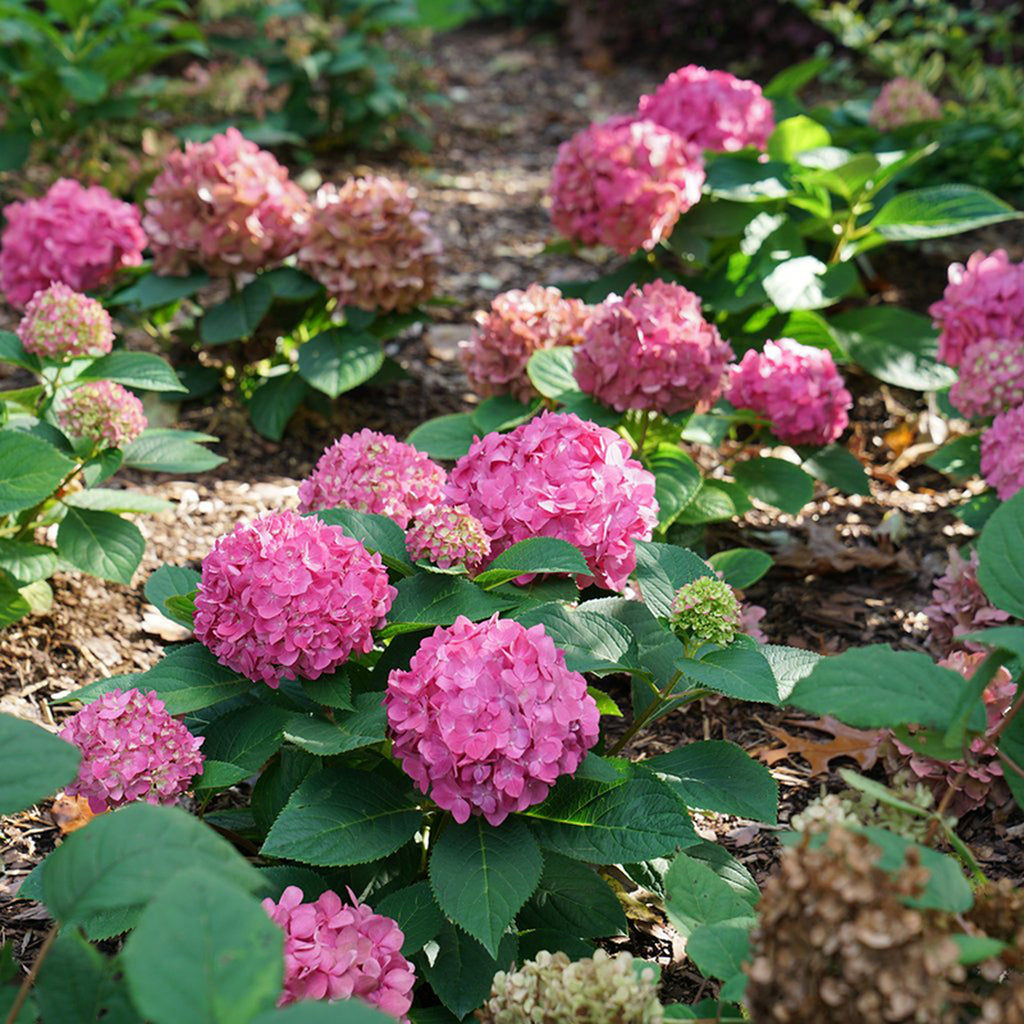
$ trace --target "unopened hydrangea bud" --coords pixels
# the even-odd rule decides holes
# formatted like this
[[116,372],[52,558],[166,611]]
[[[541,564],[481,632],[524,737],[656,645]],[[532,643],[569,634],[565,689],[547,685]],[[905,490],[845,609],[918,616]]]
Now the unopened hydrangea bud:
[[691,641],[728,646],[742,627],[742,616],[739,602],[731,586],[722,580],[711,577],[701,577],[680,588],[673,601],[670,618],[672,629]]
[[870,123],[880,131],[888,131],[920,122],[940,120],[942,116],[942,108],[938,99],[921,82],[903,77],[898,77],[885,84],[872,106],[869,116]]
[[110,352],[114,338],[110,316],[100,302],[74,290],[59,281],[36,293],[26,307],[24,316],[18,325],[17,334],[26,352],[55,361],[64,361],[85,356],[101,356]]
[[1001,501],[1007,501],[1024,487],[1024,404],[997,415],[991,425],[981,433],[981,471],[987,483],[995,489]]
[[464,564],[470,572],[475,572],[487,559],[490,553],[490,542],[480,521],[465,508],[446,505],[425,507],[416,517],[406,534],[406,547],[413,561],[426,560],[442,569]]
[[86,440],[105,447],[124,448],[146,430],[147,422],[142,403],[135,395],[117,383],[106,381],[98,381],[79,385],[61,399],[57,412],[57,420],[63,430],[72,438]]

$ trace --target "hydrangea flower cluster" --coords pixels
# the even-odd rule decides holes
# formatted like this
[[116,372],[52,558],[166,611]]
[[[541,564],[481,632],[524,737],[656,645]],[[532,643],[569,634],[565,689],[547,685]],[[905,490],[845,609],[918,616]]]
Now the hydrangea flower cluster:
[[631,284],[624,297],[612,296],[596,310],[586,330],[583,344],[576,350],[575,377],[583,391],[620,412],[631,409],[652,410],[669,415],[713,404],[721,392],[726,367],[734,354],[729,344],[722,339],[716,327],[703,318],[700,299],[682,285],[656,280],[639,288]]
[[526,405],[537,395],[527,374],[527,365],[534,352],[556,346],[573,346],[582,342],[584,329],[592,313],[591,308],[578,299],[565,299],[557,288],[532,284],[525,290],[510,290],[499,295],[492,301],[489,312],[477,314],[475,328],[469,340],[460,346],[460,357],[471,387],[481,397],[509,394]]
[[680,216],[699,201],[705,176],[702,157],[699,150],[674,133],[648,120],[620,117],[591,125],[560,145],[550,185],[552,223],[561,233],[586,245],[605,244],[625,256],[641,248],[650,250],[670,234]]
[[405,312],[433,296],[439,269],[440,240],[430,227],[428,213],[415,205],[416,190],[404,182],[380,176],[348,179],[339,190],[332,184],[323,185],[316,194],[309,232],[298,254],[299,266],[324,285],[328,293],[342,305],[368,310]]
[[700,643],[712,643],[724,646],[730,644],[743,625],[740,604],[731,586],[723,580],[711,576],[699,578],[681,587],[674,598],[671,608],[670,622],[673,630],[681,634],[688,640]]
[[490,434],[476,440],[452,470],[444,492],[449,503],[463,505],[481,521],[491,541],[492,553],[496,556],[518,541],[539,536],[562,538],[579,547],[594,577],[580,578],[581,586],[595,581],[606,589],[621,591],[636,565],[635,539],[650,540],[658,512],[653,475],[632,458],[629,443],[612,430],[579,419],[576,415],[547,412],[506,434]]
[[959,411],[969,418],[995,415],[1007,408],[1024,404],[1024,334],[1014,340],[982,337],[966,346],[959,368],[959,378],[950,388],[950,400]]
[[932,603],[923,609],[928,621],[931,645],[943,656],[947,656],[959,645],[971,650],[982,650],[981,646],[959,640],[961,635],[1005,623],[1010,617],[1008,613],[992,605],[979,584],[977,576],[979,561],[977,550],[973,550],[968,559],[964,559],[955,548],[950,548],[947,572],[935,581],[932,593]]
[[193,265],[215,276],[229,276],[239,272],[252,272],[272,266],[299,249],[309,216],[309,202],[303,190],[291,180],[285,167],[233,127],[203,143],[187,142],[183,150],[168,154],[163,171],[155,178],[146,200],[144,226],[150,238],[156,272],[167,275],[185,275]]
[[358,902],[352,891],[347,890],[351,902],[345,904],[335,891],[326,890],[314,902],[304,902],[304,892],[296,886],[287,886],[277,903],[268,898],[261,904],[269,916],[285,933],[284,953],[285,963],[284,987],[277,1006],[284,1006],[299,1000],[336,1000],[358,999],[402,1021],[412,1004],[411,990],[415,981],[415,968],[400,954],[405,935],[395,921]]
[[61,730],[60,737],[80,749],[82,756],[77,777],[65,792],[87,798],[91,811],[98,813],[140,800],[153,804],[173,804],[202,770],[204,758],[199,750],[205,738],[193,736],[183,724],[172,717],[154,691],[143,693],[133,688],[105,693],[71,717]]
[[471,573],[475,573],[487,561],[492,547],[481,522],[465,508],[448,505],[428,506],[418,513],[406,535],[406,544],[409,555],[414,561],[425,560],[443,569],[464,564]]
[[869,121],[878,131],[889,131],[921,122],[940,120],[942,116],[942,108],[938,99],[921,82],[903,77],[899,77],[890,81],[883,87],[870,110]]
[[340,528],[287,511],[268,514],[219,538],[204,560],[195,605],[195,635],[227,668],[277,689],[281,678],[315,679],[338,668],[354,653],[365,653],[373,648],[372,631],[382,626],[396,594],[378,554],[370,554],[359,541],[347,536]]
[[829,351],[801,344],[791,339],[767,340],[762,352],[747,351],[739,364],[731,368],[727,398],[735,406],[754,410],[768,419],[777,438],[786,443],[798,445],[824,445],[836,440],[848,425],[848,411],[853,402]]
[[147,421],[141,400],[119,384],[109,381],[98,381],[79,385],[62,398],[57,410],[58,423],[70,437],[88,440],[95,444],[115,448],[123,448],[135,440],[146,429]]
[[444,469],[410,445],[399,441],[392,436],[364,428],[355,434],[343,435],[323,452],[312,474],[300,483],[299,489],[300,511],[309,512],[340,506],[358,511],[388,516],[405,529],[413,517],[441,502],[446,476]]
[[1024,404],[996,416],[991,425],[983,431],[981,438],[981,471],[984,478],[996,491],[1000,500],[1007,501],[1024,487]]
[[516,621],[495,617],[476,625],[461,615],[452,626],[438,629],[420,645],[407,670],[391,670],[385,702],[394,755],[417,785],[461,824],[479,813],[494,827],[509,815],[542,801],[559,775],[573,773],[598,738],[598,710],[583,676],[566,668],[565,657],[539,624],[528,629]]
[[101,186],[84,187],[75,180],[59,178],[43,197],[10,204],[2,211],[7,222],[0,243],[0,284],[10,305],[22,309],[37,292],[46,289],[52,282],[61,282],[80,292],[93,290],[109,281],[119,269],[140,264],[146,241],[137,209],[132,205],[117,199]]
[[775,127],[772,103],[764,97],[760,86],[755,82],[738,78],[724,71],[707,69],[696,65],[687,65],[672,73],[653,94],[641,97],[637,116],[653,121],[701,148],[721,152],[736,151],[752,145],[762,150]]
[[86,356],[101,356],[111,351],[114,335],[110,316],[101,303],[78,292],[61,282],[55,282],[47,288],[36,293],[26,306],[24,315],[17,328],[17,335],[27,353],[56,361],[63,361]]

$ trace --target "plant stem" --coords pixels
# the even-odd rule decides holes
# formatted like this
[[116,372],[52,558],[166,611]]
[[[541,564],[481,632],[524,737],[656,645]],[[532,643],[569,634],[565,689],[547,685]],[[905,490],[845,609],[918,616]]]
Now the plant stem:
[[608,756],[613,756],[620,752],[650,719],[655,716],[672,693],[683,675],[682,671],[678,671],[666,686],[658,692],[657,698],[635,718],[631,726],[627,730],[607,753]]
[[37,978],[39,971],[49,952],[58,934],[59,926],[55,921],[48,931],[29,971],[23,980],[6,1019],[4,1024],[14,1024]]
[[645,410],[640,425],[640,433],[637,442],[637,448],[638,454],[642,456],[648,432],[653,416],[652,410]]

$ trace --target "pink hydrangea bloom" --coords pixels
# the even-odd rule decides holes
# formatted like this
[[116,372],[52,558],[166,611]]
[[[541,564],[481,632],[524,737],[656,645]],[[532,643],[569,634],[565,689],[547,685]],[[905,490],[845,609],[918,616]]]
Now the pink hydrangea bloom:
[[17,334],[25,350],[40,357],[61,361],[87,356],[101,356],[110,352],[114,338],[111,319],[101,303],[73,290],[62,282],[55,282],[45,289],[36,293],[29,302],[17,329]]
[[638,116],[652,121],[674,132],[702,149],[717,151],[736,151],[752,145],[762,150],[775,127],[772,103],[765,98],[759,85],[720,70],[711,70],[695,65],[688,65],[672,73],[653,94],[642,96],[638,108]]
[[880,131],[888,131],[920,122],[940,120],[942,116],[942,108],[938,99],[920,82],[903,77],[899,77],[885,84],[872,106],[869,116],[870,123]]
[[951,366],[959,366],[969,345],[983,338],[1007,339],[1011,342],[1020,342],[1024,337],[1024,263],[1011,263],[1005,250],[999,249],[989,254],[979,251],[972,254],[965,265],[953,262],[948,269],[948,282],[941,300],[931,305],[929,312],[941,332],[938,345],[938,359]]
[[323,185],[317,192],[309,234],[298,255],[300,267],[323,284],[328,292],[342,305],[371,310],[406,312],[433,295],[439,270],[440,240],[430,227],[428,213],[415,205],[416,190],[404,182],[380,176],[348,179],[339,190],[332,184]]
[[959,378],[950,389],[950,399],[953,405],[968,418],[994,415],[1010,407],[1024,404],[1024,335],[1015,340],[981,338],[969,344],[964,351],[959,370]]
[[748,350],[739,364],[731,366],[727,398],[735,406],[754,410],[768,419],[777,438],[785,443],[801,445],[824,445],[836,440],[848,425],[848,411],[852,405],[852,399],[829,351],[801,344],[791,339],[783,338],[776,341],[767,341],[762,352]]
[[204,756],[198,751],[205,738],[193,736],[184,725],[167,713],[164,702],[152,691],[145,693],[134,688],[105,693],[71,717],[60,731],[61,738],[78,747],[82,755],[77,777],[65,792],[87,798],[91,810],[96,813],[141,800],[154,804],[173,804],[202,770]]
[[541,625],[528,628],[497,616],[476,625],[461,615],[452,626],[440,628],[422,642],[407,670],[391,670],[385,702],[394,755],[419,788],[462,824],[473,814],[482,814],[491,825],[500,825],[508,815],[541,802],[559,776],[574,773],[590,748],[597,742],[599,713],[583,676],[566,668],[564,653],[556,647]]
[[315,518],[303,518],[291,510],[268,514],[219,538],[204,560],[195,606],[195,635],[227,668],[277,689],[281,678],[315,679],[340,667],[352,654],[366,653],[373,648],[372,630],[382,627],[395,595],[378,553],[370,554],[359,541],[347,536],[340,527],[327,525]]
[[37,292],[46,289],[52,282],[61,282],[80,292],[90,291],[108,282],[120,268],[139,265],[146,244],[137,209],[132,205],[118,200],[101,186],[84,187],[72,179],[58,179],[42,198],[9,204],[3,212],[7,222],[0,243],[0,282],[9,304],[22,309]]
[[588,245],[605,244],[625,256],[641,248],[650,250],[670,234],[680,216],[700,200],[705,176],[701,152],[671,131],[648,120],[620,117],[601,123],[595,123],[560,145],[550,185],[552,223],[564,235]]
[[314,902],[303,902],[304,892],[296,886],[288,886],[277,903],[268,898],[261,905],[285,934],[284,952],[285,966],[284,984],[278,1007],[300,1000],[346,1000],[356,998],[402,1021],[413,1002],[411,992],[415,979],[414,966],[400,954],[405,936],[396,922],[360,903],[349,888],[349,903],[345,903],[334,891],[326,890]]
[[973,550],[969,558],[965,560],[955,548],[950,548],[947,572],[935,581],[932,593],[932,603],[923,609],[929,625],[929,638],[931,646],[943,656],[949,655],[956,647],[963,646],[970,650],[982,650],[982,646],[960,641],[961,635],[1005,623],[1010,617],[1008,613],[993,606],[978,583],[977,573],[979,561],[977,550]]
[[300,512],[308,512],[337,507],[389,516],[405,529],[412,518],[429,507],[441,502],[446,475],[444,469],[423,453],[389,435],[365,428],[355,434],[343,435],[320,456],[313,473],[299,485]]
[[204,143],[191,142],[166,157],[164,169],[154,180],[146,200],[144,226],[150,238],[157,274],[184,275],[194,266],[220,277],[274,266],[299,248],[311,212],[308,197],[271,153],[262,150],[233,127]]
[[537,536],[558,537],[576,545],[583,553],[594,577],[580,578],[582,585],[595,581],[610,590],[622,590],[636,565],[635,539],[650,540],[658,512],[653,475],[631,457],[632,447],[616,432],[580,419],[575,415],[547,412],[506,434],[490,434],[476,440],[451,471],[445,491],[449,503],[463,505],[482,522],[496,556],[518,541]]
[[465,564],[471,573],[475,573],[489,558],[491,545],[481,522],[465,508],[448,505],[435,505],[421,510],[407,532],[406,544],[409,555],[414,561],[425,560],[441,568],[445,568]]
[[762,606],[749,604],[741,600],[740,611],[741,621],[739,631],[755,640],[758,644],[766,644],[770,642],[760,625],[768,611]]
[[1024,404],[996,416],[991,425],[981,433],[981,472],[987,483],[993,487],[1002,501],[1007,501],[1024,487]]
[[147,425],[142,403],[136,396],[119,384],[107,380],[79,385],[62,398],[57,410],[58,423],[70,437],[91,440],[96,444],[116,448],[124,448],[142,434]]
[[462,344],[460,351],[461,360],[472,388],[481,397],[509,394],[524,404],[530,402],[537,394],[526,372],[527,365],[534,352],[557,346],[574,346],[582,341],[584,329],[592,313],[592,308],[577,299],[565,299],[557,288],[532,284],[525,290],[506,291],[493,299],[489,312],[476,314],[476,326],[469,341]]
[[632,284],[623,298],[612,296],[597,308],[585,332],[584,343],[576,350],[575,377],[583,391],[620,412],[632,409],[652,410],[669,415],[713,404],[721,392],[726,367],[734,354],[729,344],[722,339],[716,327],[703,318],[700,299],[682,285],[656,280],[640,288]]

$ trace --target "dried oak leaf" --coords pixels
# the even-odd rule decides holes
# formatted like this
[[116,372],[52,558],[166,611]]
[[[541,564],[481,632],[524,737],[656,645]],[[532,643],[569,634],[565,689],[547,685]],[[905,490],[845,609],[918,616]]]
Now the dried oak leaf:
[[832,760],[842,757],[850,757],[864,770],[870,770],[877,762],[885,733],[877,730],[860,730],[845,725],[829,716],[814,720],[791,719],[786,721],[830,735],[832,739],[825,741],[794,735],[778,727],[765,724],[765,728],[782,746],[777,747],[764,745],[752,750],[751,755],[770,765],[798,754],[809,764],[811,776],[828,774]]

